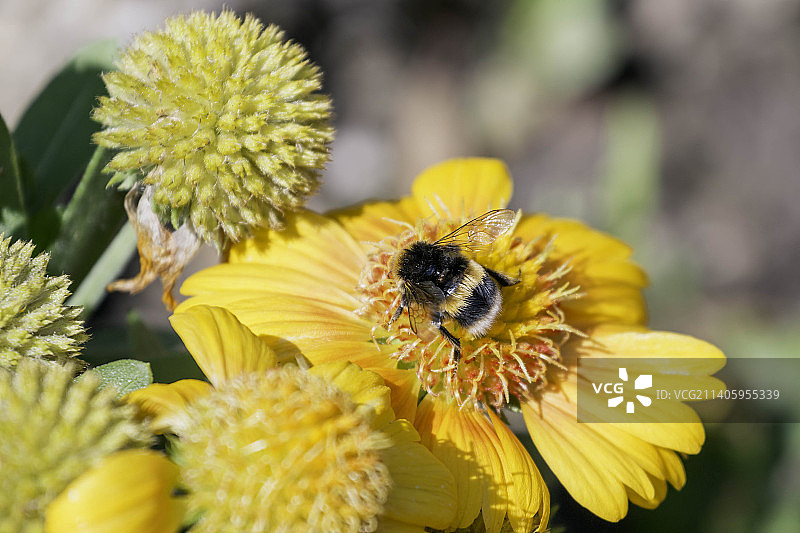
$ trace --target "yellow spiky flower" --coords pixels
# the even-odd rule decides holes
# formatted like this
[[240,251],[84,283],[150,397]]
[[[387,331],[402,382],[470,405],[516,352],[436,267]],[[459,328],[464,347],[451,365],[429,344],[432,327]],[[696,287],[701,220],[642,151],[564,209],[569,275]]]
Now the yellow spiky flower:
[[328,159],[328,144],[332,141],[331,100],[319,93],[322,75],[301,46],[285,40],[283,32],[274,26],[265,27],[250,14],[241,19],[227,9],[218,15],[200,12],[168,19],[162,31],[140,33],[118,59],[117,70],[103,75],[110,96],[101,97],[92,117],[105,127],[93,137],[98,144],[119,150],[107,166],[110,172],[142,171],[138,181],[153,188],[152,208],[163,222],[177,228],[188,221],[203,242],[215,243],[220,250],[228,240],[237,242],[257,228],[280,226],[283,212],[299,208],[318,187],[320,171]]
[[0,368],[0,495],[0,529],[3,533],[97,531],[169,533],[176,531],[181,518],[182,508],[170,497],[177,475],[177,468],[161,454],[146,449],[154,436],[136,416],[135,409],[118,401],[114,389],[99,389],[97,377],[90,371],[74,381],[76,364],[61,365],[26,359],[19,362],[14,372]]
[[390,390],[379,375],[344,361],[303,369],[294,364],[278,364],[291,358],[292,349],[278,345],[279,354],[224,309],[200,306],[172,316],[170,321],[211,383],[185,379],[168,385],[155,384],[130,394],[128,400],[153,417],[153,428],[175,434],[174,454],[180,466],[190,516],[197,516],[192,532],[286,531],[315,532],[423,531],[425,527],[444,528],[450,523],[456,508],[454,479],[448,470],[419,441],[419,436],[408,421],[396,419],[390,404]]
[[77,355],[81,345],[87,338],[82,320],[79,318],[81,307],[67,306],[63,303],[69,295],[69,280],[67,276],[47,276],[48,253],[33,256],[34,244],[22,241],[15,241],[0,234],[0,367],[12,368],[23,358],[31,358],[64,362]]
[[139,292],[159,275],[164,286],[163,299],[168,309],[175,308],[171,287],[202,242],[214,244],[219,251],[262,228],[281,228],[284,215],[301,207],[319,187],[321,171],[329,157],[329,145],[333,137],[330,99],[320,92],[322,74],[301,46],[286,39],[277,26],[266,26],[249,14],[242,19],[226,9],[217,15],[200,11],[168,19],[162,31],[140,33],[117,61],[118,70],[103,75],[109,96],[101,96],[92,116],[105,127],[92,138],[99,145],[119,150],[104,169],[115,174],[110,183],[130,189],[126,201],[127,216],[136,230],[142,272],[132,280],[121,280],[109,286],[109,290]]

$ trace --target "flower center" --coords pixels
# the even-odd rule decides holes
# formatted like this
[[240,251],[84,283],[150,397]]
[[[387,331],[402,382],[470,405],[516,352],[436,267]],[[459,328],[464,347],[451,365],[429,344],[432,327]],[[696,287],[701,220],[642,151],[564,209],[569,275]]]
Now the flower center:
[[191,431],[181,437],[177,454],[184,465],[182,473],[187,488],[190,511],[202,516],[192,531],[300,531],[368,532],[377,529],[377,518],[388,496],[390,485],[388,469],[380,460],[380,451],[391,444],[388,438],[370,428],[373,411],[365,406],[355,404],[346,393],[322,379],[294,366],[287,366],[261,375],[248,375],[230,380],[190,407]]
[[[375,319],[375,341],[398,346],[393,355],[402,363],[415,366],[418,377],[429,394],[445,393],[460,404],[481,402],[500,408],[535,392],[546,384],[547,364],[558,364],[561,346],[572,333],[580,333],[567,324],[559,303],[580,296],[578,287],[564,279],[571,269],[566,262],[551,260],[552,243],[543,238],[527,242],[510,230],[496,239],[492,246],[474,254],[463,251],[464,257],[477,262],[483,272],[487,269],[521,280],[517,284],[498,288],[502,299],[502,307],[488,330],[481,336],[472,335],[451,313],[444,313],[442,324],[460,343],[460,360],[456,361],[453,344],[440,334],[431,336],[419,333],[423,328],[434,329],[422,322],[430,322],[432,312],[464,308],[470,304],[468,298],[457,301],[445,294],[446,301],[411,304],[416,308],[416,327],[412,328],[407,308],[397,320],[391,321],[401,303],[405,287],[416,280],[398,279],[395,263],[399,253],[420,240],[432,243],[467,221],[424,219],[414,228],[409,226],[398,234],[368,245],[368,261],[362,271],[359,285],[363,306],[355,313]],[[479,315],[489,313],[488,306],[477,305],[470,308]],[[484,273],[491,283],[496,283],[490,274]],[[387,333],[381,337],[381,328]]]

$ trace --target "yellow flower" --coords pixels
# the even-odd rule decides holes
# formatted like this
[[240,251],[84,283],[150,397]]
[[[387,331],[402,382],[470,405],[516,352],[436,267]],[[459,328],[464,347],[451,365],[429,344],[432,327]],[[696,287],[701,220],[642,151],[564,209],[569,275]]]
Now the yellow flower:
[[103,531],[169,533],[177,530],[182,516],[182,507],[171,495],[177,476],[177,467],[162,454],[146,448],[153,436],[135,416],[135,409],[117,402],[114,389],[98,389],[98,378],[90,371],[74,381],[75,365],[63,366],[22,359],[13,372],[0,369],[0,495],[0,532],[99,532]]
[[[428,342],[415,335],[405,317],[391,322],[402,295],[391,265],[398,251],[419,239],[432,241],[488,210],[506,207],[513,185],[503,164],[490,158],[446,161],[425,171],[413,184],[411,196],[395,201],[366,203],[322,216],[305,211],[290,221],[285,233],[265,232],[232,248],[228,262],[203,271],[188,279],[181,291],[192,296],[182,308],[205,304],[227,307],[256,333],[280,337],[298,348],[315,364],[346,358],[382,375],[393,391],[392,400],[397,414],[413,421],[424,442],[455,475],[460,504],[450,528],[469,526],[481,512],[488,531],[498,532],[506,515],[517,533],[530,530],[538,514],[540,531],[547,527],[550,496],[531,458],[499,415],[505,407],[521,411],[534,444],[557,476],[578,502],[606,520],[615,521],[626,515],[629,501],[653,508],[665,497],[667,482],[680,489],[685,475],[678,453],[697,454],[705,437],[701,424],[578,424],[575,390],[591,386],[576,373],[577,357],[691,357],[724,359],[715,347],[690,337],[647,330],[642,289],[648,281],[641,269],[630,261],[631,250],[625,244],[576,221],[522,214],[513,228],[474,258],[483,266],[521,279],[519,284],[502,289],[504,305],[493,326],[481,338],[473,338],[455,324],[446,324],[461,342],[461,360],[455,364],[451,343],[438,337]],[[699,380],[716,370],[721,363],[693,369]],[[417,405],[419,387],[427,393]]]
[[174,444],[190,515],[198,518],[191,531],[324,531],[328,532],[409,531],[424,532],[426,526],[442,528],[451,522],[455,511],[455,483],[450,472],[419,441],[419,436],[409,422],[396,419],[389,400],[390,391],[379,375],[344,361],[318,365],[306,370],[292,364],[278,364],[299,357],[297,351],[286,347],[275,351],[224,309],[201,306],[173,315],[170,321],[211,383],[187,379],[169,385],[155,384],[130,394],[128,399],[153,417],[154,428],[177,434]]
[[26,241],[12,241],[11,237],[6,238],[0,232],[0,368],[12,368],[23,358],[28,358],[65,363],[76,356],[87,337],[80,315],[82,308],[63,304],[70,294],[68,290],[70,281],[66,275],[55,277],[46,274],[50,254],[42,253],[34,256],[34,244]]
[[330,98],[321,93],[321,72],[299,44],[286,40],[283,32],[274,25],[266,26],[250,14],[241,19],[228,9],[216,14],[199,11],[166,19],[163,30],[139,33],[117,61],[117,70],[102,75],[109,95],[100,97],[91,117],[105,127],[92,137],[98,145],[118,150],[104,170],[115,174],[110,183],[130,190],[125,200],[126,213],[137,234],[141,271],[135,278],[116,281],[108,289],[138,293],[157,277],[162,279],[164,302],[169,310],[176,306],[170,290],[202,242],[213,243],[220,251],[259,228],[282,226],[283,215],[300,207],[319,189],[321,171],[329,157],[328,146],[333,138]]
[[[201,240],[223,249],[228,240],[236,242],[257,228],[280,226],[283,213],[300,207],[319,186],[319,173],[328,159],[328,146],[333,136],[330,99],[321,93],[321,73],[300,45],[287,41],[277,26],[266,26],[250,14],[241,19],[227,9],[217,15],[200,11],[168,18],[162,31],[139,33],[117,61],[118,70],[103,75],[110,96],[101,96],[92,116],[105,127],[92,138],[102,146],[119,150],[108,164],[108,172],[136,172],[136,180],[153,189],[150,207],[166,226],[177,228],[188,221]],[[111,183],[122,180],[118,173]],[[127,189],[134,184],[123,182]]]

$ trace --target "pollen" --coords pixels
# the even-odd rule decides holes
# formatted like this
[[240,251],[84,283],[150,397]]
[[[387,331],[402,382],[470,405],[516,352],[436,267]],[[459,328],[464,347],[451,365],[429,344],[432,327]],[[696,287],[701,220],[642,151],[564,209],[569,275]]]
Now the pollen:
[[369,426],[375,413],[367,405],[358,405],[342,390],[322,379],[294,366],[287,366],[257,375],[245,375],[229,380],[190,408],[191,429],[181,436],[177,453],[184,467],[182,475],[189,494],[190,511],[201,517],[191,531],[288,531],[371,532],[377,529],[377,519],[388,497],[391,484],[388,468],[381,462],[380,451],[392,445],[389,438]]
[[447,320],[442,324],[461,341],[461,359],[457,363],[453,357],[453,346],[440,335],[425,341],[412,330],[406,309],[397,320],[391,321],[402,299],[401,285],[393,272],[394,260],[399,252],[418,240],[434,242],[467,221],[430,218],[419,221],[416,227],[398,222],[398,233],[368,244],[368,260],[362,270],[358,288],[362,304],[355,314],[375,321],[373,336],[375,342],[389,344],[397,348],[393,355],[401,365],[415,368],[423,388],[432,395],[445,394],[460,405],[483,403],[499,409],[529,397],[545,386],[548,365],[560,366],[560,347],[573,335],[582,333],[567,323],[561,307],[562,302],[581,297],[580,288],[566,280],[570,269],[569,262],[551,260],[552,242],[542,239],[527,242],[510,231],[498,238],[491,247],[473,255],[464,253],[484,267],[521,279],[519,284],[502,288],[503,307],[491,328],[482,337],[474,338],[453,320]]

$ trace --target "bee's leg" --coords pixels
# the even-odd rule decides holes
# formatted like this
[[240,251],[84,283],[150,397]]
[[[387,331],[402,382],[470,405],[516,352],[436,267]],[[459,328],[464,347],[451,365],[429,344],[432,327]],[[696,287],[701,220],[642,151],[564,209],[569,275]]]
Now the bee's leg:
[[484,267],[485,271],[497,282],[499,286],[503,287],[510,286],[514,285],[520,282],[520,278],[514,278],[505,274],[498,272],[488,268]]
[[403,310],[407,305],[407,301],[404,293],[401,298],[401,302],[400,303],[394,312],[389,322],[389,325],[393,324],[400,316]]
[[461,345],[459,340],[442,325],[442,317],[441,313],[432,313],[431,320],[433,325],[437,327],[438,331],[453,345],[453,356],[454,362],[458,363],[461,357]]
[[389,325],[393,324],[400,316],[402,313],[404,307],[402,303],[396,308],[389,322]]
[[445,327],[440,325],[439,328],[440,333],[453,345],[453,359],[455,363],[458,363],[461,357],[461,347],[459,339],[450,333]]

